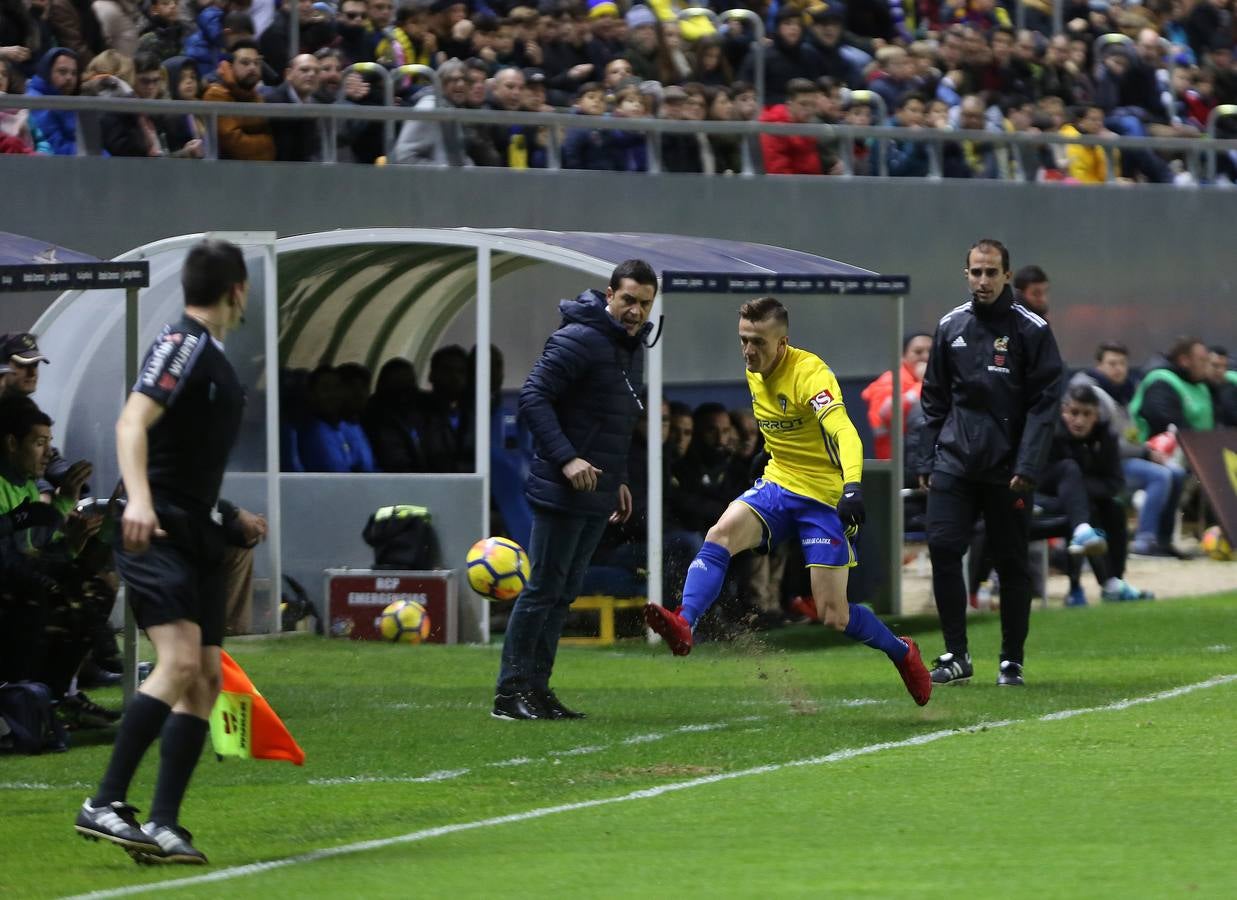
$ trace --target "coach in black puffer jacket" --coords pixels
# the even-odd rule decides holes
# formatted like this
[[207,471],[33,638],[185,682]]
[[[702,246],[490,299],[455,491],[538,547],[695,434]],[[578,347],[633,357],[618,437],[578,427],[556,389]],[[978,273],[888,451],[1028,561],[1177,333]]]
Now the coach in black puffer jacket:
[[[550,337],[519,394],[519,414],[533,437],[535,453],[525,489],[531,505],[559,510],[608,515],[615,509],[619,485],[627,483],[627,458],[637,418],[644,414],[635,391],[643,376],[642,342],[653,325],[646,322],[636,335],[629,335],[607,310],[605,294],[589,289],[573,300],[560,301],[562,324]],[[564,465],[579,456],[600,470],[595,491],[577,491],[561,472]]]
[[647,321],[657,289],[656,274],[646,262],[631,259],[617,266],[604,293],[590,289],[571,301],[561,301],[562,324],[550,337],[520,392],[520,415],[533,437],[534,455],[525,491],[534,511],[528,550],[532,573],[509,618],[492,716],[505,719],[574,718],[582,715],[562,705],[548,686],[567,608],[578,594],[588,565],[608,521],[625,522],[632,512],[632,498],[627,483],[627,459],[637,418],[644,412],[637,393],[643,366],[642,345],[651,326]]

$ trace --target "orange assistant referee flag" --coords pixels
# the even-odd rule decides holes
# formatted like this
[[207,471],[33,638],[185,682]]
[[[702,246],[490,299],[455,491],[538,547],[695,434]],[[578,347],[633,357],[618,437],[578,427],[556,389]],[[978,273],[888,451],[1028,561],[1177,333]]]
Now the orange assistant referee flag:
[[303,766],[305,754],[243,670],[226,651],[221,651],[222,671],[222,689],[211,714],[210,727],[213,748],[218,755],[245,758],[284,760]]

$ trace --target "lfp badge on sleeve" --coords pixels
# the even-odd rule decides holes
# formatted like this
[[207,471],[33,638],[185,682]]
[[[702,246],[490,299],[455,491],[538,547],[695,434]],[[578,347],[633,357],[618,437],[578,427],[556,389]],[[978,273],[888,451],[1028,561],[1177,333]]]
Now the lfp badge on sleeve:
[[458,573],[454,570],[406,571],[398,570],[347,569],[328,569],[324,571],[327,603],[327,628],[331,636],[371,640],[382,640],[378,624],[382,611],[391,603],[401,600],[415,601],[425,607],[429,615],[431,628],[427,642],[453,644],[458,642],[457,615],[457,591]]

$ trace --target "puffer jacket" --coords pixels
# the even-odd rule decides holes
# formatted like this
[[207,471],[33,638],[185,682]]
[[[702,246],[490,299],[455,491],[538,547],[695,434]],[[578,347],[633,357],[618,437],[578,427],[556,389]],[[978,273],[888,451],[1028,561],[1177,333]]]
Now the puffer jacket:
[[[30,119],[49,143],[55,155],[77,155],[77,112],[69,110],[33,110]],[[64,48],[52,48],[39,61],[36,74],[27,84],[27,93],[33,96],[59,96],[60,92],[51,85],[51,70],[58,56],[66,55],[77,59],[77,55],[71,50]]]
[[[648,322],[632,337],[607,312],[603,292],[588,289],[574,300],[560,301],[561,325],[550,337],[525,382],[519,397],[519,415],[532,436],[535,452],[525,490],[529,502],[538,507],[588,514],[608,514],[617,507],[617,488],[627,482],[627,459],[636,422],[644,413],[637,395],[642,380],[644,339],[653,326]],[[577,456],[602,470],[595,492],[574,491],[560,469]]]

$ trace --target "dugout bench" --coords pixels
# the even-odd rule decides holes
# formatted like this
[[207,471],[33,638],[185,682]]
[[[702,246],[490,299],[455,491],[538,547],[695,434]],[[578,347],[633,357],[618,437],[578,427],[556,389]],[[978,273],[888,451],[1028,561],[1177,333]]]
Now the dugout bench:
[[610,646],[616,642],[615,611],[621,609],[633,609],[642,608],[647,602],[647,598],[642,596],[619,597],[605,594],[581,595],[571,605],[571,611],[597,611],[599,618],[599,633],[598,637],[586,636],[565,636],[560,639],[561,644],[580,646]]

